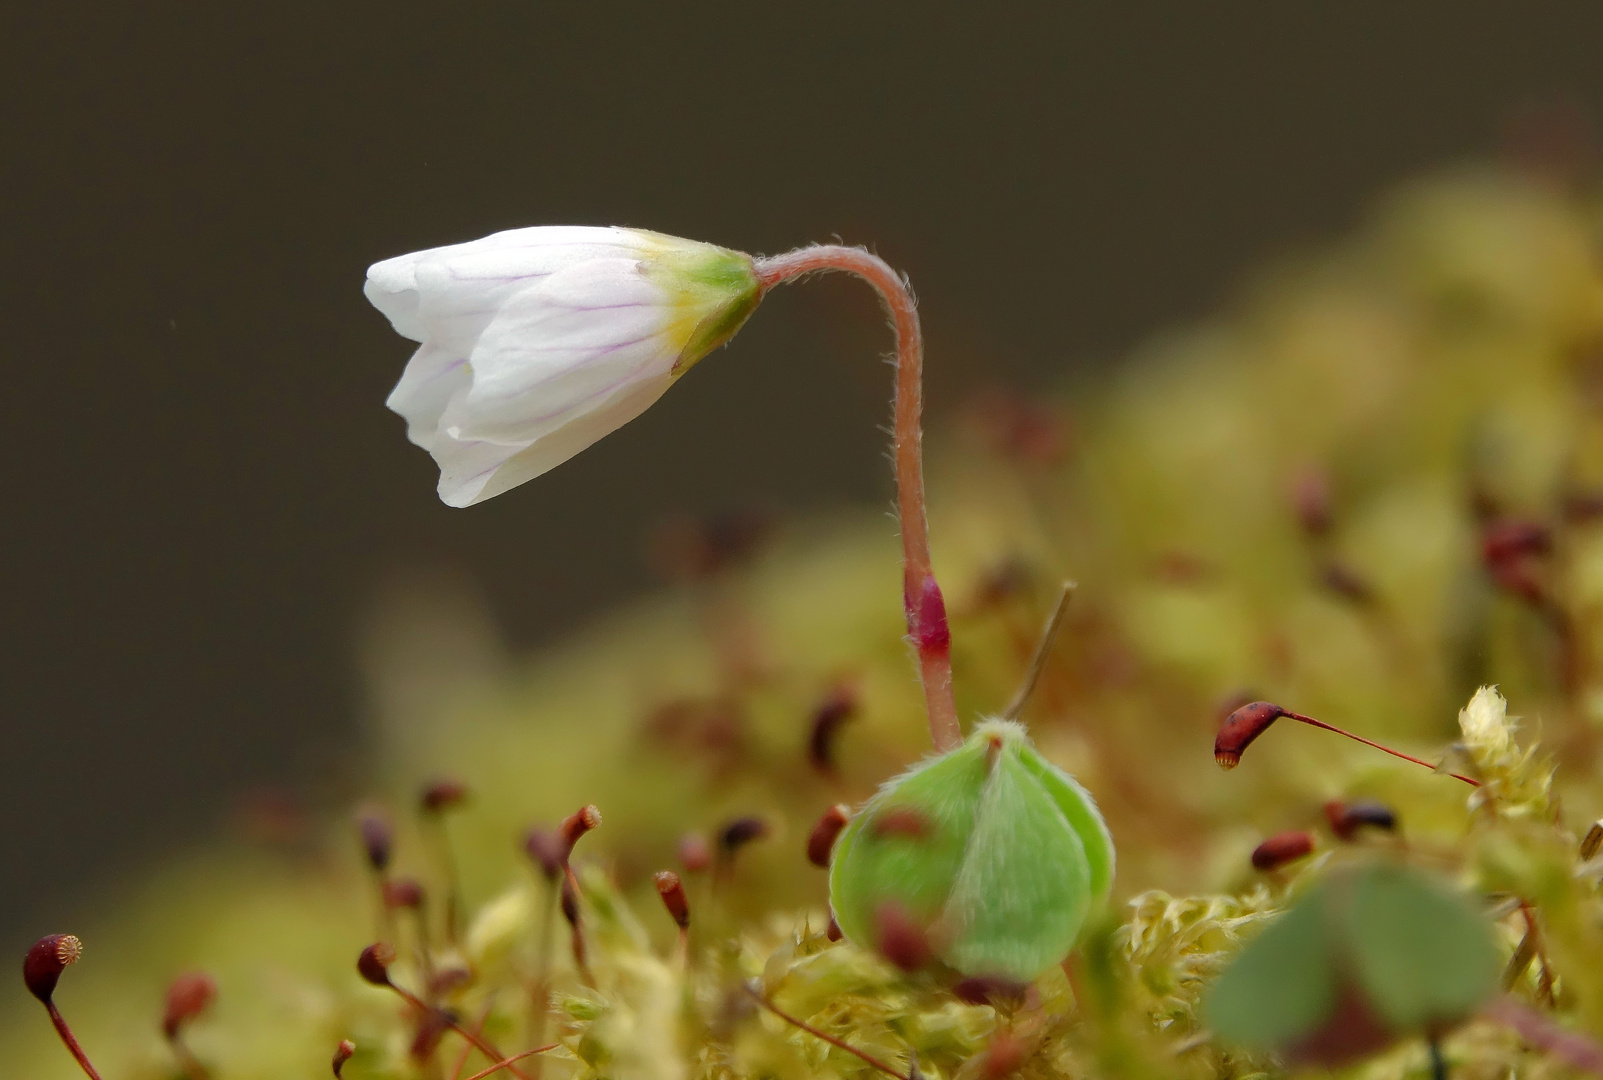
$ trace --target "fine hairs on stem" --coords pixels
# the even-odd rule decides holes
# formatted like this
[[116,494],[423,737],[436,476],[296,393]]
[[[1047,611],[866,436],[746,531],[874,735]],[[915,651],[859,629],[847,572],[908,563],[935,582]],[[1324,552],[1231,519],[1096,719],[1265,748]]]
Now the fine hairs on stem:
[[922,452],[923,341],[914,298],[905,280],[881,259],[863,249],[839,245],[815,245],[754,261],[762,291],[812,273],[832,271],[851,273],[876,288],[891,318],[896,337],[896,376],[894,402],[893,450],[904,563],[903,597],[909,637],[917,650],[932,740],[937,751],[943,752],[959,746],[961,738],[951,680],[950,635],[943,598],[931,567],[925,504]]

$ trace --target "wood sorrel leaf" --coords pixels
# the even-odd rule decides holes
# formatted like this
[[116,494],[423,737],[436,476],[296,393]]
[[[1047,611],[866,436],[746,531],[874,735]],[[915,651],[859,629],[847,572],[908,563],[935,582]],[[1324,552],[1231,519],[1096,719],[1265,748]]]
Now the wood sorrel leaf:
[[1455,1022],[1468,1014],[1495,991],[1500,964],[1497,948],[1485,917],[1437,882],[1399,866],[1381,864],[1370,868],[1351,883],[1349,918],[1353,967],[1360,986],[1378,1014],[1396,1028],[1405,1030]]
[[1208,1025],[1224,1040],[1250,1046],[1276,1048],[1289,1045],[1315,1029],[1329,1017],[1336,1006],[1336,980],[1323,893],[1317,888],[1286,913],[1273,920],[1215,981],[1204,1004]]
[[[1466,899],[1425,874],[1402,865],[1377,863],[1335,873],[1312,889],[1243,950],[1211,988],[1204,1005],[1208,1024],[1221,1039],[1261,1049],[1287,1051],[1331,1066],[1375,1049],[1371,1026],[1392,1036],[1449,1026],[1467,1017],[1496,990],[1499,958],[1490,924]],[[1318,1046],[1315,1057],[1300,1051]]]
[[1073,947],[1089,912],[1107,898],[1115,868],[1112,842],[1096,806],[1084,789],[1037,753],[1020,724],[995,719],[980,724],[963,746],[922,763],[884,785],[841,834],[831,863],[830,890],[835,917],[845,937],[864,947],[874,947],[878,913],[888,904],[927,929],[936,956],[961,973],[1028,980],[1064,958]]

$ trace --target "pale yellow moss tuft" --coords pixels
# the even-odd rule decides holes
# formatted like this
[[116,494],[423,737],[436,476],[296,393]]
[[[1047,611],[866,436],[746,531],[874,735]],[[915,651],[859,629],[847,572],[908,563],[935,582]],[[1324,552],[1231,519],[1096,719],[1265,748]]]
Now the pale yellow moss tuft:
[[1550,792],[1554,771],[1553,763],[1544,756],[1537,755],[1535,746],[1522,750],[1516,738],[1520,719],[1508,715],[1507,701],[1495,687],[1483,686],[1477,690],[1469,702],[1459,713],[1459,724],[1463,737],[1462,748],[1481,784],[1470,796],[1471,809],[1489,805],[1498,814],[1514,817],[1542,818],[1550,815]]

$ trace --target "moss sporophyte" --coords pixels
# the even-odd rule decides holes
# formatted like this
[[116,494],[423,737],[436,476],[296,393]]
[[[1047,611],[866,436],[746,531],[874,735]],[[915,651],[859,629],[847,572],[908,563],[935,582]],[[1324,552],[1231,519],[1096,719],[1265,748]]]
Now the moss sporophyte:
[[[826,270],[862,276],[883,297],[897,336],[893,449],[901,535],[900,565],[878,514],[820,532],[739,509],[653,533],[665,595],[515,667],[456,599],[376,620],[368,641],[375,710],[370,802],[327,822],[281,798],[254,805],[231,841],[117,895],[110,925],[88,929],[94,964],[62,979],[81,948],[73,935],[49,935],[26,956],[27,1011],[7,1033],[6,1074],[60,1080],[77,1071],[135,1080],[491,1080],[1069,1080],[1241,1080],[1326,1064],[1357,1080],[1603,1074],[1603,786],[1595,764],[1603,747],[1603,263],[1603,201],[1497,170],[1411,188],[1348,246],[1118,375],[1077,381],[1072,401],[977,393],[940,441],[939,585],[924,517],[920,321],[904,279],[867,251],[824,245],[769,258],[634,229],[532,228],[383,261],[371,269],[367,295],[418,348],[388,401],[439,465],[441,499],[465,507],[510,491],[631,419],[744,324],[778,284]],[[1085,586],[1037,632],[1067,569]],[[1265,454],[1265,417],[1296,417],[1295,434]],[[1324,733],[1263,735],[1283,719]],[[1533,719],[1522,729],[1495,683]]]

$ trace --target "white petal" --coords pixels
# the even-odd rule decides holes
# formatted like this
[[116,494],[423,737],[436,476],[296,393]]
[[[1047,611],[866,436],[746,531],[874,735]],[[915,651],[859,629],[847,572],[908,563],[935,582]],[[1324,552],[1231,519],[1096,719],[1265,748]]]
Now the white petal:
[[636,264],[627,260],[587,260],[507,300],[470,355],[476,369],[475,396],[481,398],[507,397],[544,386],[552,377],[567,370],[604,360],[617,350],[654,339],[666,329],[670,316],[662,290],[639,274]]
[[423,325],[418,316],[419,298],[416,286],[415,269],[417,261],[423,253],[415,253],[386,260],[369,267],[363,293],[373,306],[387,317],[398,334],[420,343],[424,338]]
[[666,390],[667,383],[642,383],[626,389],[575,421],[521,448],[482,442],[451,443],[443,439],[433,452],[442,469],[438,493],[445,503],[458,508],[481,502],[530,480],[559,465],[645,411]]
[[678,347],[665,334],[669,316],[657,287],[634,271],[633,264],[620,260],[593,260],[554,275],[552,279],[512,298],[482,335],[472,355],[473,385],[442,420],[465,437],[523,443],[549,433],[642,379],[670,383]]
[[524,446],[498,444],[474,440],[456,440],[442,433],[429,450],[441,470],[437,489],[440,499],[449,506],[465,507],[481,500],[481,492],[502,465],[525,450]]
[[435,441],[441,418],[453,396],[460,391],[464,394],[471,384],[472,374],[466,359],[426,343],[414,353],[398,383],[387,399],[386,406],[407,420],[409,441],[428,450]]
[[501,232],[471,242],[427,250],[377,264],[369,270],[369,299],[390,317],[398,332],[465,354],[470,352],[476,339],[505,298],[569,266],[594,258],[641,257],[648,249],[641,237],[628,229],[543,226]]

